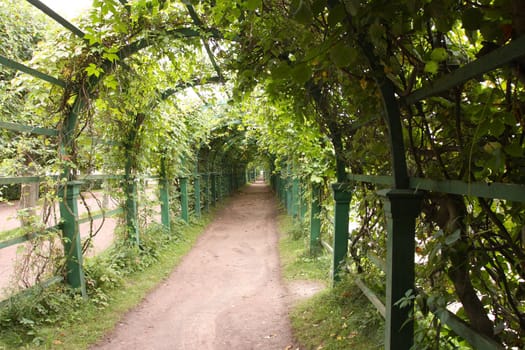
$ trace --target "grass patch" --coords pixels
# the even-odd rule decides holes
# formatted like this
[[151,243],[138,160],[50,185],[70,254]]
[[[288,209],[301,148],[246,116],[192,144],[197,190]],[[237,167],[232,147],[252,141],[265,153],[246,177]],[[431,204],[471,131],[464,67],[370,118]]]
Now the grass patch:
[[96,342],[109,332],[124,314],[139,303],[151,290],[167,277],[190,249],[212,218],[213,214],[205,216],[200,222],[182,226],[178,231],[180,239],[163,239],[148,245],[142,249],[151,250],[145,255],[151,263],[121,276],[118,271],[128,268],[127,263],[135,262],[138,258],[133,252],[124,250],[116,257],[109,252],[97,257],[102,262],[113,259],[113,264],[106,265],[93,263],[87,268],[86,279],[90,285],[90,296],[86,301],[70,292],[61,284],[44,290],[36,291],[29,297],[13,299],[12,304],[0,312],[0,349],[84,349]]
[[[319,293],[310,299],[299,303],[291,312],[292,331],[301,349],[308,350],[328,349],[333,350],[365,350],[382,349],[384,344],[384,321],[381,316],[353,282],[351,275],[344,275],[335,288],[330,288]],[[331,258],[328,254],[321,254],[317,256],[310,256],[308,249],[308,239],[304,229],[293,223],[289,216],[283,215],[279,217],[279,228],[281,233],[280,246],[282,273],[285,280],[317,280],[329,284],[329,277]]]
[[383,348],[384,328],[384,322],[381,316],[352,281],[352,277],[348,275],[334,288],[320,293],[299,305],[292,311],[291,319],[294,335],[305,349],[356,350],[370,350]]
[[282,275],[285,280],[314,280],[321,281],[328,283],[329,279],[330,261],[330,257],[325,254],[314,256],[310,255],[306,236],[302,227],[298,224],[294,224],[291,218],[285,214],[278,217],[279,225],[279,231],[282,233],[279,245],[282,269]]

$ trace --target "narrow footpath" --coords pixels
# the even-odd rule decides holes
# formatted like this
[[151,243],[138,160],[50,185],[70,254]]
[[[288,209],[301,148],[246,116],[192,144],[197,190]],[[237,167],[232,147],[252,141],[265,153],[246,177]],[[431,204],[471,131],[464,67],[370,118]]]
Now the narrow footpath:
[[294,349],[288,315],[287,291],[281,280],[278,249],[277,214],[276,202],[267,185],[257,183],[245,188],[231,199],[230,203],[218,212],[215,219],[199,239],[194,247],[167,279],[160,285],[136,308],[125,315],[114,330],[92,349],[127,349],[156,350],[165,349],[188,350],[247,350],[254,349],[275,350]]

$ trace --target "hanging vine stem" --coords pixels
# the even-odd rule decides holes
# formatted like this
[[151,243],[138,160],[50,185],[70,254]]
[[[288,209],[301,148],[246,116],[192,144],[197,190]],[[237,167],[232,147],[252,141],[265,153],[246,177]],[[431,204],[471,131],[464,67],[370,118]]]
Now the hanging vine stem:
[[99,209],[103,212],[102,221],[97,229],[98,230],[94,230],[94,221],[92,213],[90,208],[84,195],[80,192],[80,198],[87,211],[89,219],[89,233],[88,237],[84,241],[82,248],[82,252],[83,254],[90,248],[93,238],[101,231],[107,217],[104,214],[104,209],[101,202],[95,194],[91,191],[89,191],[90,196],[95,199]]
[[418,110],[418,114],[422,119],[424,127],[423,129],[428,139],[428,141],[442,171],[443,175],[446,179],[451,179],[446,169],[446,167],[440,153],[437,149],[434,142],[428,121],[427,122],[426,116],[421,103],[416,103],[416,109]]

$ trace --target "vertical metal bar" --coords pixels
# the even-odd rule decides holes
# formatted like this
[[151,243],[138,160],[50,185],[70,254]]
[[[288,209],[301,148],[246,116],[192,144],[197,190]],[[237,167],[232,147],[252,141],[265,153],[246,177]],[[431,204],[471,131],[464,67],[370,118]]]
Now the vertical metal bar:
[[197,172],[194,175],[194,186],[195,206],[195,214],[197,218],[201,218],[201,191],[200,180],[200,176]]
[[293,178],[292,183],[292,196],[291,194],[292,200],[292,212],[291,214],[294,220],[300,219],[299,218],[299,214],[300,210],[299,209],[300,204],[299,197],[299,179],[297,178]]
[[307,219],[306,218],[308,210],[308,203],[306,199],[307,189],[307,185],[306,187],[304,183],[300,182],[300,189],[299,193],[300,193],[299,197],[300,205],[300,221],[303,222]]
[[422,194],[411,190],[394,190],[378,191],[384,200],[384,209],[387,222],[387,276],[386,305],[385,350],[409,350],[413,347],[414,326],[411,316],[412,307],[401,308],[395,304],[410,290],[414,291],[415,265],[414,257],[415,245],[415,219],[420,214]]
[[205,176],[205,211],[208,212],[209,212],[210,208],[210,196],[211,198],[210,191],[210,175],[211,174],[207,173],[203,176]]
[[61,188],[60,196],[63,198],[59,206],[62,223],[63,240],[66,259],[66,281],[73,289],[79,289],[83,297],[87,297],[85,278],[83,270],[83,264],[82,247],[78,221],[78,198],[80,191],[81,182],[77,181],[71,181]]
[[181,206],[181,218],[187,223],[189,222],[188,201],[188,178],[186,177],[182,177],[180,178]]
[[320,218],[321,209],[320,200],[321,196],[320,195],[321,188],[320,184],[316,183],[312,183],[311,201],[310,222],[310,254],[315,255],[319,252],[320,244],[321,221]]
[[347,255],[349,234],[348,230],[349,224],[349,206],[352,194],[349,183],[336,183],[332,185],[335,203],[334,218],[334,231],[333,248],[332,279],[335,284],[340,279],[339,274],[342,265],[346,259]]
[[399,105],[398,101],[396,100],[394,86],[392,82],[385,77],[382,81],[378,81],[385,109],[386,121],[389,133],[390,146],[392,163],[392,168],[394,180],[394,188],[399,189],[405,189],[409,188],[409,178],[407,169],[405,151]]
[[161,160],[161,168],[160,191],[161,213],[161,222],[164,227],[169,230],[171,229],[170,220],[170,215],[169,192],[170,187],[169,180],[167,177],[165,166],[165,160],[163,157]]
[[213,206],[215,206],[216,198],[216,174],[210,174],[210,204]]
[[125,178],[125,185],[124,183],[126,199],[125,204],[126,218],[126,222],[128,237],[131,243],[137,246],[141,245],[140,244],[140,239],[137,216],[138,218],[137,201],[137,180],[132,174],[126,173]]

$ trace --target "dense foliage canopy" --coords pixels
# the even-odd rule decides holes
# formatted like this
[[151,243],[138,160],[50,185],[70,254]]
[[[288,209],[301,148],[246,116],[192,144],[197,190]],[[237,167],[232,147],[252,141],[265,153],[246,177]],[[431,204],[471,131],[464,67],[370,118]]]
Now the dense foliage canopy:
[[[65,89],[0,67],[0,120],[61,129],[57,142],[30,136],[25,137],[23,150],[5,136],[2,140],[2,174],[17,174],[28,169],[27,155],[33,155],[32,172],[53,175],[65,167],[69,179],[96,172],[159,173],[161,159],[168,160],[170,174],[192,171],[195,160],[214,157],[217,167],[253,161],[256,153],[278,171],[292,165],[294,176],[315,183],[345,182],[347,174],[392,175],[396,156],[406,162],[405,175],[468,182],[525,183],[525,94],[525,61],[521,59],[470,80],[436,96],[410,104],[405,98],[433,81],[521,37],[525,32],[525,2],[518,0],[368,0],[251,0],[239,1],[95,0],[91,12],[80,20],[82,39],[63,29],[35,47],[43,36],[41,22],[25,20],[27,10],[0,5],[0,17],[10,19],[0,24],[0,54],[40,70],[65,82]],[[523,203],[447,194],[427,193],[419,222],[417,283],[421,312],[420,348],[451,348],[452,332],[439,337],[440,327],[426,312],[426,304],[452,305],[474,329],[510,348],[523,348],[525,339],[524,268],[525,207]],[[381,204],[371,184],[355,184],[353,207],[359,227],[351,234],[350,258],[358,270],[380,275],[365,258],[368,250],[385,251]],[[400,141],[391,144],[392,129],[385,107],[393,97],[403,127]],[[61,151],[58,161],[48,152]]]

